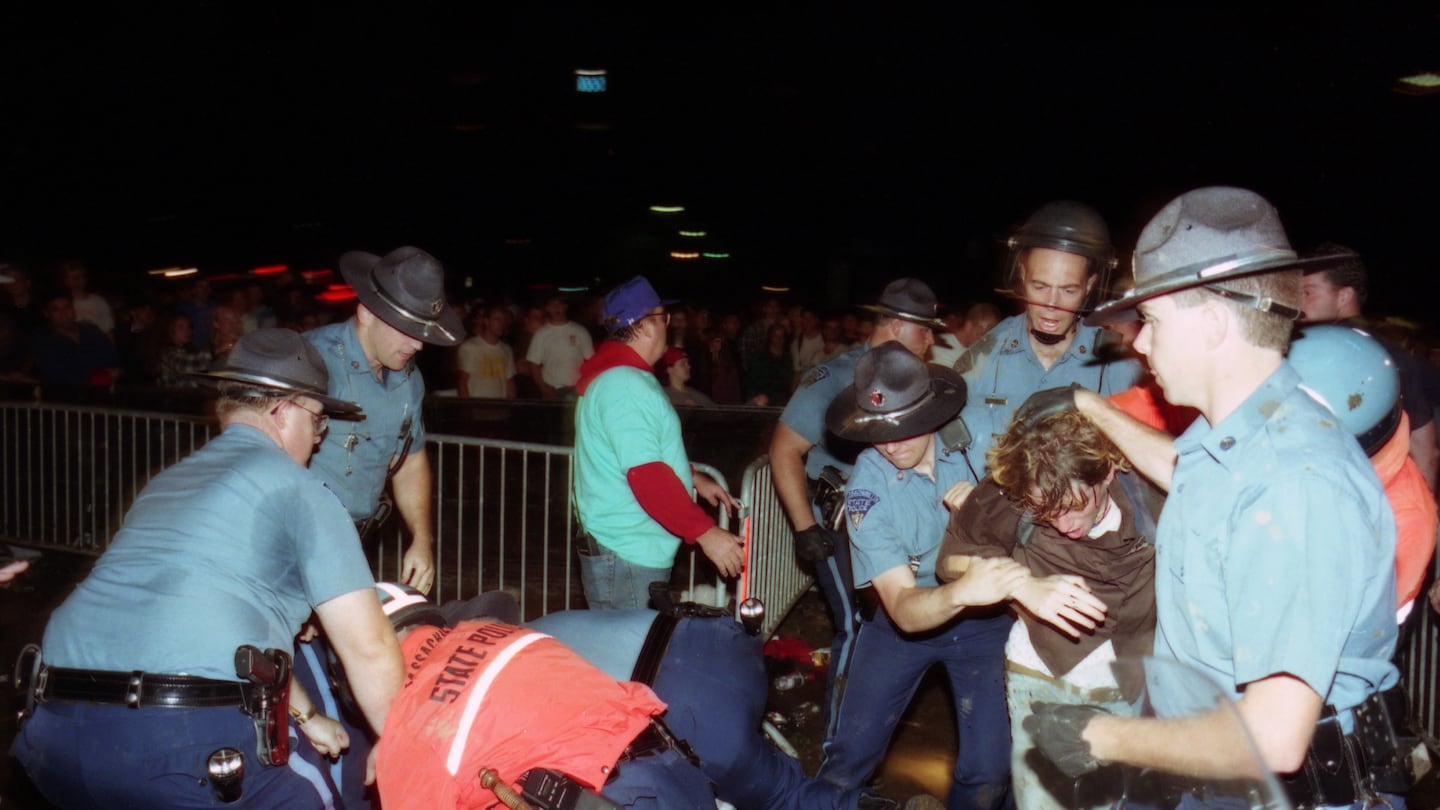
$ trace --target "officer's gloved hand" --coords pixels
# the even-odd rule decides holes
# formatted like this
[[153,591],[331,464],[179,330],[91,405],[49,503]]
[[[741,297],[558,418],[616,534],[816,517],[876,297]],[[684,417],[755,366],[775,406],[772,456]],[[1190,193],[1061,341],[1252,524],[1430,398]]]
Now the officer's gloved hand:
[[1075,391],[1082,387],[1076,382],[1067,386],[1045,389],[1033,393],[1016,411],[1013,418],[1014,422],[1029,428],[1045,418],[1061,413],[1076,410]]
[[1024,719],[1022,724],[1042,753],[1049,759],[1068,777],[1073,779],[1097,769],[1100,763],[1092,756],[1089,744],[1081,735],[1091,719],[1098,714],[1110,712],[1100,706],[1063,704],[1048,702],[1034,702],[1032,706],[1032,714]]
[[821,526],[817,524],[794,534],[794,548],[796,559],[804,563],[815,564],[827,559],[835,552],[835,540],[831,533]]

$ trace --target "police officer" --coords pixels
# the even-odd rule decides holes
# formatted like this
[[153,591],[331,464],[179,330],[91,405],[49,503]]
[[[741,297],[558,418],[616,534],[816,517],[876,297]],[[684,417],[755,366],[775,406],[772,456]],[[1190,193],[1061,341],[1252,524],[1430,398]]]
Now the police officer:
[[350,673],[358,704],[372,727],[380,730],[403,675],[397,642],[373,590],[373,578],[342,505],[305,465],[331,414],[354,416],[358,407],[327,395],[327,372],[315,349],[290,330],[262,329],[243,336],[222,367],[207,375],[219,384],[217,411],[224,431],[195,453],[153,478],[137,498],[116,536],[93,570],[50,618],[43,640],[43,662],[22,657],[33,712],[16,739],[13,752],[48,799],[61,807],[209,807],[219,802],[255,808],[324,806],[307,779],[286,766],[288,657],[295,635],[313,610]]
[[834,705],[849,665],[858,618],[854,601],[848,542],[824,511],[828,502],[838,505],[843,496],[843,486],[862,445],[842,440],[826,431],[824,416],[834,397],[853,382],[855,364],[868,348],[895,340],[921,359],[934,343],[934,330],[945,328],[937,313],[937,299],[928,285],[914,278],[900,278],[888,284],[875,304],[864,307],[879,316],[869,343],[842,354],[806,373],[786,406],[775,429],[768,451],[776,492],[795,533],[796,559],[813,567],[814,577],[826,601],[834,627],[825,708],[827,739],[834,729]]
[[936,563],[948,516],[941,497],[956,483],[976,480],[964,458],[936,431],[955,417],[965,401],[965,384],[954,370],[923,362],[899,343],[889,342],[870,350],[856,363],[854,384],[840,393],[827,412],[827,427],[841,437],[871,445],[858,458],[845,495],[855,586],[874,589],[881,607],[861,625],[846,686],[838,706],[835,732],[826,743],[819,777],[846,788],[860,785],[871,776],[924,673],[934,664],[944,665],[954,700],[960,749],[947,802],[950,808],[1000,808],[1009,794],[1009,751],[996,740],[1009,740],[1004,684],[1004,647],[1012,622],[1002,607],[974,609],[1009,598],[1028,576],[1023,567],[1009,558],[978,559],[963,576],[943,585],[936,580]]
[[424,344],[454,346],[465,336],[460,319],[445,301],[443,267],[433,256],[416,247],[401,247],[382,257],[359,251],[344,253],[339,262],[342,276],[360,298],[355,315],[349,320],[311,330],[304,335],[319,351],[329,371],[330,394],[361,404],[366,417],[329,432],[312,460],[312,467],[339,497],[360,530],[363,541],[370,540],[391,509],[382,499],[388,479],[395,504],[412,538],[402,560],[401,579],[427,592],[434,582],[431,473],[427,455],[421,409],[426,387],[413,358]]
[[[1190,191],[1167,204],[1141,231],[1134,261],[1135,288],[1096,311],[1094,321],[1143,316],[1135,348],[1146,356],[1168,401],[1197,408],[1202,415],[1173,443],[1170,492],[1157,528],[1156,587],[1157,611],[1156,655],[1200,670],[1229,692],[1268,769],[1294,775],[1292,800],[1299,804],[1365,806],[1388,794],[1389,803],[1402,802],[1404,756],[1395,751],[1391,704],[1399,674],[1389,660],[1395,646],[1395,522],[1374,471],[1350,432],[1300,385],[1300,377],[1284,357],[1301,303],[1301,270],[1327,260],[1299,260],[1269,202],[1245,188],[1213,187]],[[1039,746],[1073,777],[1108,761],[1201,777],[1256,777],[1245,743],[1218,714],[1172,720],[1115,717],[1088,707],[1037,705],[1025,724]],[[1123,434],[1115,442],[1133,458]],[[1165,693],[1155,692],[1151,701],[1168,702]]]
[[[393,706],[386,732],[375,753],[380,802],[389,810],[492,806],[498,796],[484,774],[491,770],[502,784],[539,795],[531,804],[542,808],[571,807],[578,792],[599,793],[617,805],[652,810],[713,810],[716,798],[709,779],[696,765],[693,754],[657,717],[666,707],[646,685],[612,678],[545,633],[490,618],[463,620],[448,628],[442,612],[411,587],[381,583],[382,601],[401,638],[409,675]],[[572,795],[571,804],[546,801],[542,783]]]
[[1081,324],[1081,318],[1105,287],[1115,259],[1106,224],[1093,208],[1075,201],[1057,201],[1041,206],[1010,236],[1006,293],[1024,303],[1024,312],[1001,321],[962,355],[955,367],[965,378],[969,398],[961,415],[974,438],[968,455],[983,475],[986,453],[996,437],[1005,432],[1016,409],[1035,391],[1075,383],[1107,395],[1128,389],[1140,379],[1142,368],[1134,358],[1110,359],[1096,352],[1105,340],[1103,329]]
[[[807,778],[797,761],[778,750],[759,731],[769,692],[759,638],[746,632],[731,618],[688,605],[669,611],[568,611],[553,613],[533,621],[528,625],[551,635],[618,680],[637,680],[650,685],[668,707],[664,718],[670,729],[693,748],[706,775],[715,783],[717,797],[743,810],[895,808],[896,802],[853,788],[843,788],[819,779]],[[904,806],[909,810],[939,805],[931,796],[915,796]]]

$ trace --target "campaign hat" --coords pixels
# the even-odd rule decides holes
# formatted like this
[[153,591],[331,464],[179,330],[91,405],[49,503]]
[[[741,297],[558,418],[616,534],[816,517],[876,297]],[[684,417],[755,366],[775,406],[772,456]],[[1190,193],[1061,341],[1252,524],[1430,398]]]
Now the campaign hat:
[[934,431],[954,417],[966,403],[966,386],[960,374],[945,366],[925,362],[896,341],[889,341],[867,351],[856,363],[854,383],[839,393],[826,411],[826,423],[829,430],[844,439],[871,444],[909,438]]
[[420,248],[407,246],[395,249],[383,257],[363,251],[352,251],[341,255],[339,264],[343,280],[351,286],[362,304],[385,323],[406,335],[432,345],[453,346],[462,341],[465,333],[460,317],[447,303],[444,288],[444,268],[437,259]]

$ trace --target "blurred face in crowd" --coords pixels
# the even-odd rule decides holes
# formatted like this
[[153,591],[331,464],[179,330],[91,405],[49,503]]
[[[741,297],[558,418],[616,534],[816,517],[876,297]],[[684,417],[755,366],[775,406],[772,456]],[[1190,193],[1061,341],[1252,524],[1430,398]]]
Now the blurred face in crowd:
[[544,309],[537,307],[530,307],[525,312],[522,322],[522,326],[525,332],[532,334],[538,330],[544,323],[545,317]]
[[670,382],[673,387],[679,387],[684,385],[691,377],[692,371],[688,357],[683,357],[667,368]]
[[211,320],[212,338],[212,343],[222,346],[228,346],[237,341],[243,335],[243,321],[240,312],[229,306],[219,306],[213,311]]
[[1331,323],[1348,316],[1347,305],[1356,295],[1351,287],[1337,287],[1324,272],[1316,272],[1304,276],[1302,284],[1302,308],[1301,323]]
[[505,333],[509,325],[509,317],[507,312],[500,308],[493,308],[484,316],[483,327],[484,336],[492,342],[498,341]]
[[189,317],[184,315],[178,315],[171,318],[168,325],[169,345],[176,347],[182,347],[190,345],[193,339],[193,326]]
[[567,320],[568,306],[563,299],[556,297],[546,302],[544,309],[546,320],[552,324],[564,324]]
[[1094,283],[1094,278],[1089,272],[1089,262],[1084,256],[1046,248],[1031,248],[1020,260],[1020,293],[1026,300],[1026,316],[1029,329],[1035,332],[1052,335],[1066,335],[1077,323],[1081,306]]
[[71,331],[75,329],[77,319],[73,301],[67,296],[56,296],[47,303],[43,313],[54,329],[61,331]]
[[741,323],[738,314],[732,313],[728,313],[721,319],[721,331],[724,337],[730,340],[734,340],[740,334]]

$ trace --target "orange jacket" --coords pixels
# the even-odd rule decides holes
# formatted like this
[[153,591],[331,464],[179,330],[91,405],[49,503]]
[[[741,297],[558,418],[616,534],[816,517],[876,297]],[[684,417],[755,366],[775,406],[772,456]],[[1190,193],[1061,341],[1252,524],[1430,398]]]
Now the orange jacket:
[[1403,414],[1394,435],[1370,458],[1392,507],[1397,529],[1396,556],[1396,585],[1398,605],[1403,607],[1419,594],[1436,545],[1437,527],[1437,505],[1420,471],[1409,454],[1409,417]]
[[1130,416],[1155,429],[1177,436],[1184,431],[1197,416],[1199,411],[1191,407],[1174,405],[1165,400],[1157,383],[1151,378],[1144,382],[1111,396],[1110,401]]
[[624,749],[649,722],[666,708],[648,687],[637,683],[618,683],[549,636],[524,628],[489,621],[469,621],[450,630],[420,626],[401,642],[407,665],[407,681],[392,705],[377,750],[377,775],[381,804],[388,810],[442,810],[492,807],[499,799],[480,785],[480,769],[494,769],[508,785],[530,768],[545,767],[563,772],[597,790],[603,785]]

